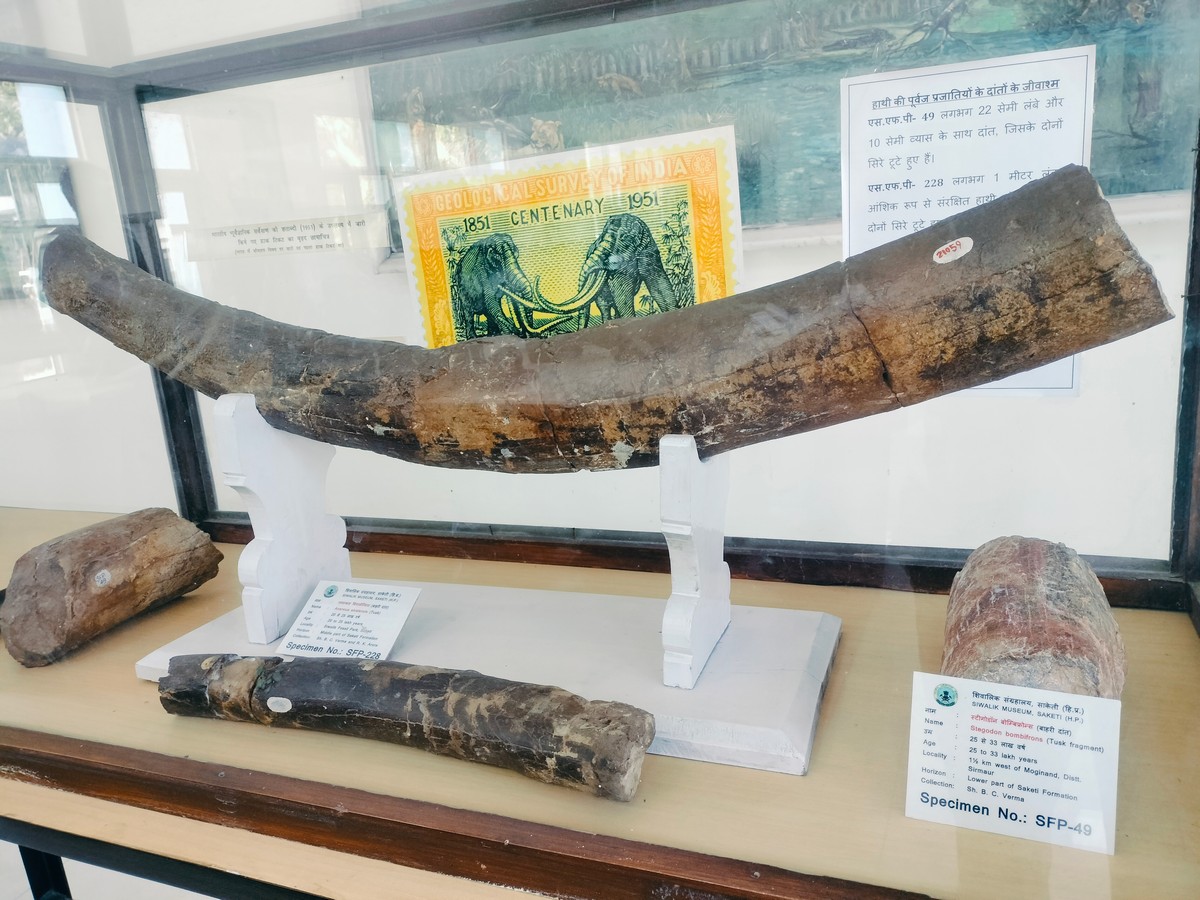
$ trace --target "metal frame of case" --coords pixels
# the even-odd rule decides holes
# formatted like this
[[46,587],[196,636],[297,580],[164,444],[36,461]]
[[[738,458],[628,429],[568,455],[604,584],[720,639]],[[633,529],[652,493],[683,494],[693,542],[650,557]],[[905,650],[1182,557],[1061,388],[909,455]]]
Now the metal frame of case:
[[[109,68],[69,63],[0,47],[0,75],[6,79],[61,85],[75,101],[97,105],[104,125],[130,259],[156,276],[170,279],[154,225],[160,213],[141,105],[155,100],[400,59],[474,45],[554,33],[592,24],[661,14],[660,5],[650,0],[532,0],[506,3],[460,2],[397,12]],[[1200,480],[1198,476],[1200,429],[1200,195],[1200,175],[1194,180],[1188,256],[1169,560],[1090,557],[1113,605],[1189,612],[1200,631]],[[348,518],[350,547],[363,550],[657,571],[667,571],[667,551],[661,535],[650,533],[353,518]],[[735,576],[794,582],[882,587],[931,592],[945,592],[969,551],[963,549],[727,538],[726,557]],[[180,512],[220,541],[243,543],[252,537],[247,516],[218,509],[194,393],[156,371],[155,382]],[[714,0],[689,0],[670,4],[669,13],[713,4]]]

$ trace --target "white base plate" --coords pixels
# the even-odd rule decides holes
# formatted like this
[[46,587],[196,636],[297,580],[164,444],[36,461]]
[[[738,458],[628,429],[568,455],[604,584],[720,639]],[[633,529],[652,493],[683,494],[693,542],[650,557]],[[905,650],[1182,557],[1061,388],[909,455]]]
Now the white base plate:
[[[420,588],[421,594],[389,658],[415,664],[474,670],[507,679],[560,686],[589,699],[624,701],[654,714],[657,734],[651,753],[801,775],[807,770],[822,695],[840,635],[841,620],[825,613],[733,605],[731,623],[692,690],[663,686],[661,628],[665,601],[631,597],[433,583],[403,582]],[[272,655],[276,644],[250,644],[242,610],[237,609],[165,645],[136,663],[137,677],[156,681],[166,673],[171,656],[198,653],[213,654]]]

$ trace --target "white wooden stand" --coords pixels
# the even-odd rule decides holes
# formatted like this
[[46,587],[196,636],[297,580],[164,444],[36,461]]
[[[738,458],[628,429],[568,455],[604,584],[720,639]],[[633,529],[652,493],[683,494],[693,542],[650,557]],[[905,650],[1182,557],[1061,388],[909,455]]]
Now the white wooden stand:
[[[807,769],[821,698],[840,635],[840,619],[823,613],[730,605],[730,573],[723,559],[723,526],[728,487],[728,462],[723,456],[701,463],[692,437],[667,436],[661,441],[661,519],[671,558],[672,592],[668,601],[605,595],[420,583],[421,595],[389,658],[417,664],[476,670],[515,680],[558,685],[590,698],[623,700],[651,711],[656,717],[656,737],[650,752],[798,774]],[[155,680],[165,675],[169,657],[186,653],[270,654],[319,579],[349,579],[344,522],[324,513],[324,481],[333,448],[274,430],[261,419],[249,395],[231,395],[218,400],[218,443],[228,482],[246,496],[256,537],[242,554],[243,609],[211,622],[148,655],[135,666],[139,677]]]
[[672,589],[662,620],[663,682],[668,686],[692,689],[730,621],[730,575],[723,551],[725,517],[729,484],[728,455],[721,454],[707,462],[700,462],[693,436],[669,435],[660,440],[660,518],[669,553]]
[[241,554],[238,567],[247,635],[254,644],[275,642],[289,627],[319,580],[344,580],[350,577],[349,552],[344,548],[347,533],[343,518],[325,514],[325,491],[328,468],[335,450],[332,446],[277,430],[261,417],[250,394],[229,394],[218,399],[215,409],[215,438],[225,482],[239,493],[248,508],[254,538]]

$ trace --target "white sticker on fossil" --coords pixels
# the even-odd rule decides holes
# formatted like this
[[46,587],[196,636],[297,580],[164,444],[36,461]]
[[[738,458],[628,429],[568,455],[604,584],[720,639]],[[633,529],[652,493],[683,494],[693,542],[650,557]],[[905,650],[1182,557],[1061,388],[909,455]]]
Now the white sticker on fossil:
[[933,259],[934,263],[944,264],[960,258],[970,252],[974,244],[970,237],[961,237],[945,244],[934,252]]
[[292,709],[292,703],[289,698],[280,696],[270,696],[267,701],[267,705],[270,710],[277,713],[286,713]]

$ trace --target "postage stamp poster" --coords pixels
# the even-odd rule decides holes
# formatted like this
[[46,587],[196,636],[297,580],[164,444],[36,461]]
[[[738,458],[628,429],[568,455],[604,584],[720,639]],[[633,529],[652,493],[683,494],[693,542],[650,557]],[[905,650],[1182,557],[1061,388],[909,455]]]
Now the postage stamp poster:
[[733,128],[719,128],[513,160],[502,165],[416,175],[396,181],[401,232],[410,281],[421,307],[428,346],[437,347],[482,336],[507,335],[538,337],[581,330],[613,319],[651,315],[735,294],[741,261],[741,222]]

